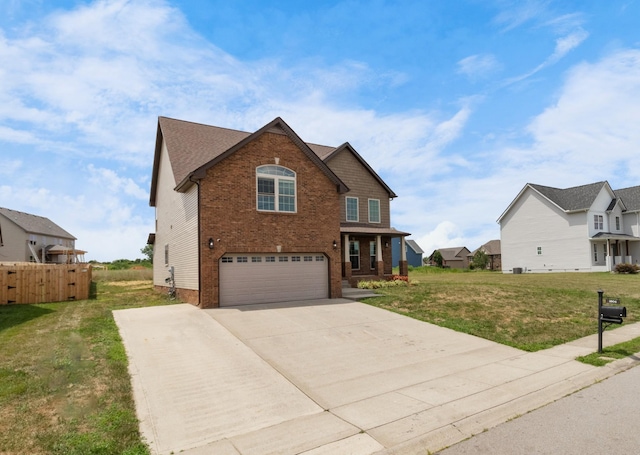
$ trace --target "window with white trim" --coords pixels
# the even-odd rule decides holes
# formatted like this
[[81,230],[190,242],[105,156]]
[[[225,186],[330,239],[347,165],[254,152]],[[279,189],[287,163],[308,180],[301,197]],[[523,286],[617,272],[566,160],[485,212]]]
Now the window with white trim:
[[616,230],[619,231],[620,229],[620,217],[618,216],[615,217]]
[[598,257],[597,244],[594,243],[593,246],[594,258],[594,262],[598,263]]
[[542,255],[542,247],[537,247],[537,255]]
[[380,216],[380,200],[376,199],[368,199],[369,219],[369,223],[381,223]]
[[350,221],[355,222],[359,221],[358,212],[358,197],[346,197],[345,201],[346,203],[346,221]]
[[601,215],[594,215],[594,229],[599,230],[603,230],[603,216]]
[[275,165],[264,165],[256,168],[257,188],[257,209],[260,211],[268,211],[296,213],[296,174],[291,170],[281,166]]

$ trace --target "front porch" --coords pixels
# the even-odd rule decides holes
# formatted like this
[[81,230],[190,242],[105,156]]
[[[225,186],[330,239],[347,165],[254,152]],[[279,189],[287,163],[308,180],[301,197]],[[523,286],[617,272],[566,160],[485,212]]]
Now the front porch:
[[348,282],[350,287],[356,287],[358,282],[364,280],[381,280],[390,279],[393,273],[391,238],[400,237],[401,241],[401,258],[399,262],[400,275],[408,275],[408,264],[406,256],[405,236],[411,235],[391,228],[378,228],[343,226],[341,230],[341,246],[343,254],[342,267],[342,280]]
[[614,234],[601,232],[591,238],[592,250],[592,271],[614,271],[617,264],[638,264],[640,260],[640,237],[636,237],[624,234]]

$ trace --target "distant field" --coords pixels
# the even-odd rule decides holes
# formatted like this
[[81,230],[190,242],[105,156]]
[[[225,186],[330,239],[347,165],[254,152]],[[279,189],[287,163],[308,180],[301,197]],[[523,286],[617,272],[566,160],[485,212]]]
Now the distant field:
[[408,287],[397,287],[378,290],[384,297],[368,299],[367,303],[430,322],[521,349],[531,351],[543,349],[589,335],[597,333],[597,290],[605,290],[605,296],[621,298],[622,304],[627,307],[628,315],[626,322],[640,321],[640,275],[623,275],[604,273],[505,274],[494,272],[462,272],[431,267],[419,267],[409,272],[412,285]]

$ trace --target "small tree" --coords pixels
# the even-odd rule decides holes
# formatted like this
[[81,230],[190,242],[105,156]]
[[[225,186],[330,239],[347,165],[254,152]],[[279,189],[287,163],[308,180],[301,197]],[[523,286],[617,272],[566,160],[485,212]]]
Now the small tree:
[[436,250],[432,255],[432,260],[438,267],[442,267],[443,265],[443,258],[439,250]]
[[487,265],[489,262],[489,257],[484,251],[480,250],[478,250],[473,256],[471,264],[473,269],[482,269],[480,270],[486,269]]
[[146,256],[146,257],[149,261],[153,261],[153,245],[149,244],[148,243],[145,247],[140,250],[142,254]]

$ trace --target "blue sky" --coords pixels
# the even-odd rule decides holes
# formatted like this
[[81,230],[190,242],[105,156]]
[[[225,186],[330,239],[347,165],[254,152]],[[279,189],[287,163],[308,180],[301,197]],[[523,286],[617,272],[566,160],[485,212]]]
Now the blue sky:
[[348,140],[399,196],[392,203],[392,226],[408,232],[429,253],[438,247],[465,246],[472,250],[499,235],[498,217],[527,182],[564,188],[608,179],[613,189],[640,185],[640,0],[585,1],[467,0],[399,1],[138,0],[68,1],[42,0],[0,0],[0,206],[48,217],[78,238],[77,247],[90,251],[86,259],[105,260],[137,257],[154,227],[154,212],[148,203],[157,119],[160,115],[253,132],[279,115],[307,142],[338,146]]

